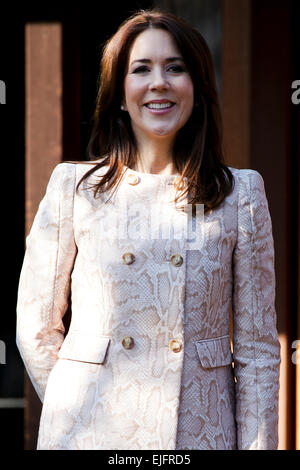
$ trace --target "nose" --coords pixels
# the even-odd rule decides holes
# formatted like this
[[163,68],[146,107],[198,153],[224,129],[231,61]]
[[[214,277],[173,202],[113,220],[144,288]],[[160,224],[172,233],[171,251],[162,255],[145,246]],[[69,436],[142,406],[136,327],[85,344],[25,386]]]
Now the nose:
[[165,73],[163,69],[157,68],[159,69],[155,69],[151,75],[151,79],[149,87],[150,90],[159,89],[165,89],[169,87],[169,84]]

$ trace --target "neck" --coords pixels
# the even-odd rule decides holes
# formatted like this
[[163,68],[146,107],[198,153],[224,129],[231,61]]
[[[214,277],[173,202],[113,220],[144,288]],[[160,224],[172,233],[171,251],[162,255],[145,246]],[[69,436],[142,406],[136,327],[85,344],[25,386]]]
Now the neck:
[[138,152],[136,164],[134,169],[141,172],[148,173],[152,173],[166,175],[170,175],[179,174],[173,161],[172,150],[172,146],[170,142],[160,141],[152,141],[144,141],[143,144],[138,146]]

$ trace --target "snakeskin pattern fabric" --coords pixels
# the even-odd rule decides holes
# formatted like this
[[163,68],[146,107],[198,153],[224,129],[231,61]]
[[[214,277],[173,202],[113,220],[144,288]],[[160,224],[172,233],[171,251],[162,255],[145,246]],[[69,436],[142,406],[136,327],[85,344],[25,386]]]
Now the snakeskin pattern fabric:
[[[186,234],[187,213],[176,209],[172,202],[175,194],[175,176],[139,173],[126,167],[119,187],[95,198],[90,185],[100,179],[105,167],[93,173],[76,192],[77,182],[89,168],[87,164],[61,163],[54,170],[26,242],[26,250],[20,278],[17,309],[17,344],[32,382],[43,404],[37,449],[111,449],[276,449],[280,351],[276,327],[274,253],[271,221],[262,176],[256,171],[231,168],[235,181],[234,189],[218,208],[200,217],[200,235],[194,245]],[[62,319],[67,308],[70,291],[72,302],[72,320],[66,337]],[[229,333],[230,309],[233,313],[232,350]]]

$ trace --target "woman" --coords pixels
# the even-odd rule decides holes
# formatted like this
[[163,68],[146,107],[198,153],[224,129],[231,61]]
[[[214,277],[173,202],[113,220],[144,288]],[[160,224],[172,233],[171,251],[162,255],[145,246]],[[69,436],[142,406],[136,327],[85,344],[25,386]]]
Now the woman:
[[[92,133],[88,148],[89,163],[64,162],[54,169],[30,233],[20,280],[18,303],[17,343],[30,377],[43,403],[37,449],[277,449],[279,344],[276,331],[274,257],[271,222],[262,177],[256,170],[240,170],[226,166],[223,162],[221,120],[211,56],[202,35],[183,20],[157,10],[141,10],[125,21],[105,46],[101,64],[101,79]],[[72,293],[72,319],[68,334],[64,336],[63,316],[66,310],[70,288]],[[232,303],[233,334],[230,338],[230,311]]]

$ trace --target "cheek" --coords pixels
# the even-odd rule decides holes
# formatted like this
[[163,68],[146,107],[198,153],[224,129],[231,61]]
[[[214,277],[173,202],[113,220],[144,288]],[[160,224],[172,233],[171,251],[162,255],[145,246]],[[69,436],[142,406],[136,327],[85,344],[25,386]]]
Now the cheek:
[[183,83],[178,84],[178,95],[180,96],[182,104],[187,111],[192,109],[194,104],[194,90],[193,83],[189,80],[185,80],[181,82]]
[[134,78],[130,78],[125,80],[124,88],[125,92],[125,99],[127,104],[139,104],[141,100],[142,96],[143,87],[141,83],[136,81]]
[[187,97],[187,102],[188,102],[192,105],[193,105],[194,99],[194,88],[192,83],[190,82],[189,82],[185,84],[185,93]]

